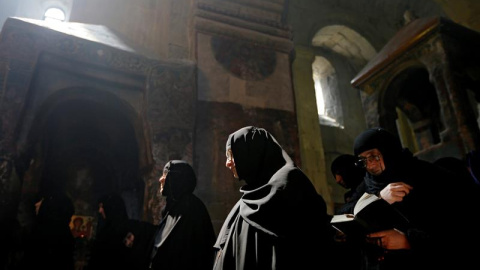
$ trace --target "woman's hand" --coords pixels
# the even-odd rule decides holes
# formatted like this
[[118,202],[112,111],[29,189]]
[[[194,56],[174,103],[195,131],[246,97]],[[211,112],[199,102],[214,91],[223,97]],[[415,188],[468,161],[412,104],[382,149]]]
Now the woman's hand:
[[397,229],[392,229],[373,233],[367,235],[367,242],[375,244],[385,249],[390,250],[407,249],[411,249],[410,244],[405,234]]
[[401,182],[396,182],[388,184],[384,189],[383,188],[380,192],[380,197],[386,201],[390,204],[402,201],[405,196],[409,194],[413,187],[405,183]]

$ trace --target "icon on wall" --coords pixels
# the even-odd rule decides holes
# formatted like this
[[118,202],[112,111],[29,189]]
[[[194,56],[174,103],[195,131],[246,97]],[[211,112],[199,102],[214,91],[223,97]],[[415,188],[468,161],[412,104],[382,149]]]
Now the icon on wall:
[[89,216],[83,216],[73,215],[70,224],[70,228],[73,236],[75,237],[73,238],[84,238],[89,239],[92,237],[93,225],[93,217]]

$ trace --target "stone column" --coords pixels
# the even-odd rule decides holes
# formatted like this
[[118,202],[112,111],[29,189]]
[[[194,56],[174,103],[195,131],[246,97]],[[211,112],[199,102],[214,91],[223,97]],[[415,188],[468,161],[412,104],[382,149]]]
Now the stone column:
[[327,170],[325,160],[324,150],[317,109],[312,71],[312,64],[315,56],[313,52],[310,48],[302,47],[295,47],[296,57],[293,63],[293,79],[299,135],[302,169],[312,181],[318,191],[323,197],[327,204],[327,209],[329,213],[333,213],[334,209],[334,204],[331,198],[330,191],[327,181]]

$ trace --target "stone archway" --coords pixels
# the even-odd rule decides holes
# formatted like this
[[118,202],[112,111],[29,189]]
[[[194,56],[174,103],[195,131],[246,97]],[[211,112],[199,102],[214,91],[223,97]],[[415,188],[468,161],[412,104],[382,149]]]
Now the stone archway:
[[[139,118],[127,104],[114,95],[100,90],[83,88],[60,90],[42,105],[36,115],[34,123],[28,132],[27,147],[20,155],[22,160],[31,163],[24,180],[22,195],[27,198],[36,193],[43,193],[53,189],[66,190],[74,200],[78,199],[76,213],[84,215],[92,215],[96,213],[95,204],[97,199],[103,194],[114,191],[129,197],[140,198],[129,204],[129,214],[135,218],[141,218],[144,186],[140,173],[141,169],[140,159],[141,145],[145,145],[144,141],[139,142],[144,136],[137,137],[136,133],[143,131],[136,131],[134,119]],[[82,194],[82,189],[88,189],[87,193]]]
[[98,222],[98,199],[108,193],[115,192],[124,197],[129,217],[141,220],[145,193],[145,183],[141,173],[140,155],[141,151],[139,145],[144,145],[143,136],[136,137],[135,119],[139,118],[128,104],[113,94],[99,89],[85,88],[59,89],[44,102],[35,113],[33,124],[28,132],[25,151],[20,154],[20,159],[28,161],[29,165],[24,175],[18,214],[18,221],[22,227],[29,228],[34,218],[32,207],[37,197],[64,191],[73,201],[75,208],[75,218],[83,221],[85,235],[76,238],[76,264],[83,265],[87,263],[87,255],[95,234]]
[[117,191],[123,195],[131,217],[157,223],[160,219],[158,191],[158,177],[162,167],[169,159],[176,158],[192,162],[193,139],[195,120],[195,65],[191,62],[165,61],[146,58],[127,47],[104,27],[78,24],[66,24],[54,30],[40,21],[9,18],[4,26],[0,43],[0,57],[7,68],[0,68],[2,102],[0,106],[0,175],[0,223],[5,233],[0,239],[6,243],[6,251],[0,253],[8,255],[14,235],[28,225],[33,199],[39,191],[54,189],[64,189],[73,194],[80,214],[94,215],[98,196],[109,191]]

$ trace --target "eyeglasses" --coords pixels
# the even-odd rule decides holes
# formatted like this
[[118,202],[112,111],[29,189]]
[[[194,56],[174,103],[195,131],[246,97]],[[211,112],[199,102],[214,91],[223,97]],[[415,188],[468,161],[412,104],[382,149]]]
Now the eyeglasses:
[[356,166],[362,168],[366,168],[367,164],[373,162],[373,161],[377,162],[380,160],[381,156],[382,155],[370,155],[366,157],[357,157],[359,158],[355,163]]

